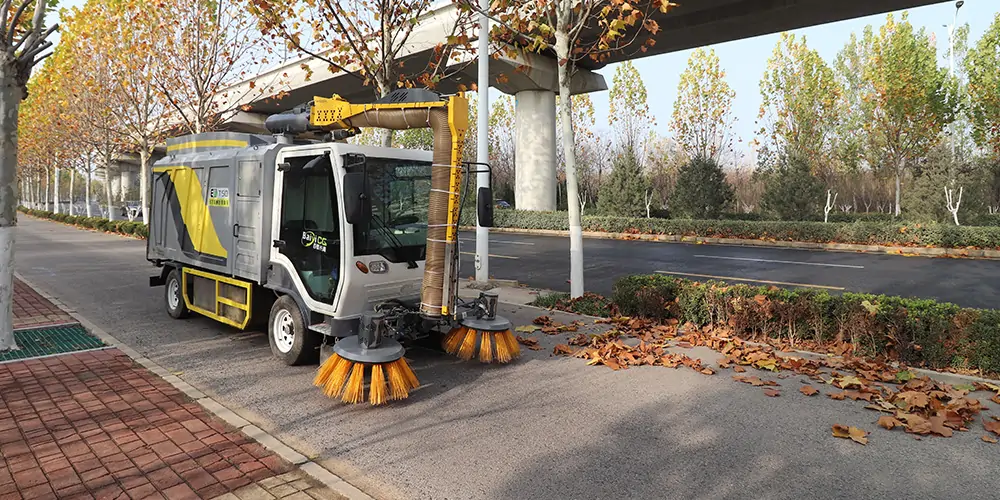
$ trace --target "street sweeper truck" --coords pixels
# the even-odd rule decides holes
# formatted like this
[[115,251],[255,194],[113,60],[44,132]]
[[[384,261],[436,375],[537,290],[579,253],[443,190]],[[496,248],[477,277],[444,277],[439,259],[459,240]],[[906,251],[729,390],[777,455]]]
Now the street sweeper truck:
[[[167,314],[178,319],[197,313],[239,329],[265,327],[273,354],[290,366],[321,362],[314,382],[327,395],[351,403],[369,402],[376,405],[405,397],[420,384],[404,357],[406,347],[418,341],[440,340],[442,349],[470,361],[507,363],[520,354],[508,321],[496,314],[496,294],[485,293],[464,302],[458,295],[459,264],[458,225],[471,174],[490,171],[488,165],[462,162],[463,143],[468,123],[468,102],[463,94],[443,96],[429,90],[400,89],[373,103],[355,104],[338,97],[318,98],[293,110],[268,117],[265,124],[271,136],[223,132],[195,134],[169,139],[166,157],[153,164],[151,208],[146,258],[161,270],[149,284],[163,287]],[[429,127],[433,134],[433,152],[351,145],[344,140],[366,126],[394,130]],[[492,195],[489,188],[478,189],[475,207],[480,225],[492,225]]]

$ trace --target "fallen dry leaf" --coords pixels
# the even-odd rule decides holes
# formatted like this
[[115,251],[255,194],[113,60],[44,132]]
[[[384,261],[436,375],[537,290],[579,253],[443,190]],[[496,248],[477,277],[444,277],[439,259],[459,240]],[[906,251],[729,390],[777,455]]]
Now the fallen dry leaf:
[[518,336],[517,335],[516,339],[519,343],[525,346],[529,349],[534,350],[542,350],[542,347],[538,344],[538,340],[533,338],[529,338]]
[[526,333],[532,333],[537,330],[538,330],[538,327],[533,325],[526,325],[522,326],[519,326],[515,328],[516,333],[517,332]]
[[535,318],[532,322],[533,324],[541,326],[547,326],[552,324],[551,318],[547,316],[540,316]]
[[846,395],[845,391],[842,391],[838,393],[828,393],[827,395],[830,399],[839,400],[844,400],[846,396]]
[[799,391],[803,394],[807,396],[813,396],[819,393],[819,391],[813,387],[808,385],[807,385],[800,387]]
[[924,435],[932,433],[932,425],[929,420],[919,415],[904,413],[897,414],[897,418],[905,422],[907,432]]
[[985,442],[994,444],[999,443],[997,439],[989,435],[984,435],[980,438]]
[[893,429],[895,427],[904,427],[904,424],[893,416],[883,415],[878,419],[877,423],[879,426],[889,430]]
[[939,435],[943,437],[951,437],[953,433],[952,429],[945,425],[946,421],[946,417],[942,416],[933,416],[928,419],[931,425],[931,432]]
[[856,427],[850,427],[839,424],[834,424],[832,427],[832,432],[834,437],[849,439],[863,445],[867,445],[867,432]]
[[771,397],[778,397],[780,396],[780,392],[778,390],[770,389],[764,389],[763,391],[766,396]]
[[574,350],[567,345],[563,344],[557,344],[553,350],[553,354],[558,355],[565,355],[569,356],[574,354]]
[[744,367],[737,365],[733,367],[733,371],[738,373],[742,373],[746,372],[746,369]]
[[988,431],[994,433],[992,434],[1000,435],[1000,421],[993,420],[987,421],[984,420],[983,425],[984,423],[984,428]]

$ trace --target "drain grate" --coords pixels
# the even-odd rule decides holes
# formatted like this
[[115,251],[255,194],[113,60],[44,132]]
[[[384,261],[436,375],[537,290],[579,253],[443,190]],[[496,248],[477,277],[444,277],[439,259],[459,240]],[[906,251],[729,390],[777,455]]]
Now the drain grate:
[[19,349],[4,353],[0,353],[0,362],[27,359],[44,356],[92,349],[107,346],[104,342],[89,333],[83,326],[76,324],[42,328],[18,330],[14,332],[14,338]]

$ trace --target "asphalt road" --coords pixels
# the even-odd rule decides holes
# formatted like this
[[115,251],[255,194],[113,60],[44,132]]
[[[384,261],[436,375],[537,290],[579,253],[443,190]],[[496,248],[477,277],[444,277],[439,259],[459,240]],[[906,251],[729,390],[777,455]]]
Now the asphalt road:
[[[698,280],[716,279],[753,284],[773,284],[792,287],[814,287],[835,293],[846,291],[911,296],[941,300],[968,307],[1000,308],[1000,261],[943,258],[909,257],[897,255],[817,251],[809,250],[592,239],[584,238],[585,290],[609,296],[618,277],[631,274],[663,272]],[[491,235],[490,254],[490,275],[496,278],[516,279],[527,286],[569,292],[569,240],[564,237],[541,236],[498,233]],[[462,233],[462,276],[474,276],[475,233]]]
[[[173,320],[164,312],[161,289],[146,286],[152,269],[143,259],[145,243],[22,217],[16,250],[16,270],[113,335],[260,426],[322,461],[354,484],[378,498],[478,499],[739,498],[796,499],[893,498],[932,499],[996,499],[1000,484],[996,469],[999,447],[981,442],[982,424],[948,439],[927,437],[920,441],[905,433],[876,428],[877,414],[854,402],[801,396],[795,378],[780,380],[783,396],[769,399],[760,389],[732,381],[726,372],[707,377],[686,369],[639,368],[616,372],[586,365],[580,360],[549,356],[552,346],[566,338],[540,335],[545,351],[529,351],[516,363],[501,367],[464,363],[442,354],[414,349],[407,353],[423,385],[406,401],[380,408],[349,407],[325,398],[311,384],[315,367],[288,368],[271,359],[264,334],[237,331],[204,318]],[[872,432],[867,447],[830,436],[832,424],[854,425]],[[525,325],[539,310],[503,306],[500,312]],[[676,251],[677,245],[659,245],[660,252]],[[556,320],[567,322],[570,318],[556,313]],[[976,393],[995,412],[997,407]]]

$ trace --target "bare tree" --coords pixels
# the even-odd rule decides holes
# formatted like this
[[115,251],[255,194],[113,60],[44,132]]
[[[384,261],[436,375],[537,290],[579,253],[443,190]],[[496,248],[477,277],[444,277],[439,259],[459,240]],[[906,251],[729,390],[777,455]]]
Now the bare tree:
[[953,215],[953,218],[956,225],[960,225],[958,217],[958,212],[961,204],[963,192],[963,187],[960,186],[957,200],[954,199],[954,189],[945,185],[944,189],[946,197],[947,210]]
[[[831,210],[835,207],[837,195],[839,193],[833,193],[828,188],[826,202],[824,208],[824,223],[828,222],[828,217]],[[832,200],[831,197],[831,192],[832,194]]]

